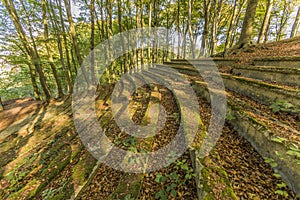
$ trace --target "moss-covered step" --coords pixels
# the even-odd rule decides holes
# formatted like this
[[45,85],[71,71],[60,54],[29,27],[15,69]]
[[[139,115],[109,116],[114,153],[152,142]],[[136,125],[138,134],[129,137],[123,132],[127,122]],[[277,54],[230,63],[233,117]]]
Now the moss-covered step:
[[266,58],[257,58],[253,59],[254,64],[257,66],[273,66],[285,68],[295,68],[299,69],[300,67],[300,57],[268,57]]
[[[189,63],[195,65],[203,65],[212,64],[218,66],[218,67],[223,66],[230,66],[235,64],[240,61],[239,60],[235,58],[229,58],[216,57],[212,58],[208,58],[192,59],[171,59],[171,63],[175,63],[173,64],[180,63]],[[170,63],[169,61],[168,63]]]
[[[226,171],[220,166],[215,163],[215,160],[213,160],[208,156],[202,159],[200,156],[199,150],[196,148],[190,150],[190,157],[191,157],[194,170],[197,189],[198,200],[207,200],[226,199],[237,200],[238,198],[234,192],[227,175]],[[218,154],[214,149],[210,154]]]
[[[296,89],[290,88],[285,88],[275,85],[266,83],[262,81],[254,79],[235,76],[227,74],[220,73],[224,83],[226,89],[239,93],[261,103],[268,105],[278,101],[283,101],[288,102],[295,106],[295,110],[298,110],[300,106],[300,91]],[[197,76],[201,75],[201,73],[208,73],[210,72],[203,72],[199,73],[199,71],[195,69],[188,66],[169,66],[186,75]],[[162,67],[162,70],[168,66],[166,65],[158,65],[158,67]]]
[[269,66],[263,67],[250,66],[248,67],[233,67],[232,71],[234,75],[250,78],[252,78],[265,81],[269,81],[282,84],[300,86],[300,69],[288,68],[268,67]]
[[[200,150],[203,140],[206,136],[206,128],[202,122],[199,118],[199,128],[193,143],[189,148],[190,157],[192,161],[192,164],[194,169],[196,185],[197,193],[197,199],[201,200],[206,199],[206,200],[215,199],[230,199],[237,200],[238,198],[234,192],[229,180],[227,174],[223,168],[217,165],[211,157],[207,156],[204,158],[200,158]],[[145,75],[151,79],[159,81],[165,78],[165,74],[167,71],[159,71],[155,70],[153,73],[150,69]],[[214,154],[218,154],[214,149],[213,152]],[[217,95],[213,95],[213,98],[217,98]],[[214,159],[218,158],[220,156],[214,156]],[[168,75],[172,77],[172,74],[168,74]]]
[[[274,169],[274,170],[280,174],[283,180],[287,183],[290,188],[298,194],[300,194],[300,152],[298,146],[291,141],[286,140],[278,137],[274,129],[269,128],[264,122],[256,118],[250,113],[246,111],[244,107],[240,106],[238,102],[236,102],[228,96],[227,107],[227,115],[230,116],[230,122],[239,133],[241,135],[249,141],[252,145],[259,153],[261,155],[271,161],[271,165]],[[203,82],[195,81],[193,85],[198,93],[209,101],[210,101],[210,94],[207,88],[207,84]],[[217,94],[218,93],[222,93],[222,91],[214,90],[209,91]]]
[[226,74],[221,74],[224,84],[226,88],[233,91],[246,96],[254,100],[264,104],[269,105],[276,101],[283,100],[292,104],[297,108],[299,108],[300,106],[300,95],[299,97],[300,92],[299,90],[283,88],[275,85],[270,84],[260,81],[253,79],[234,76]]

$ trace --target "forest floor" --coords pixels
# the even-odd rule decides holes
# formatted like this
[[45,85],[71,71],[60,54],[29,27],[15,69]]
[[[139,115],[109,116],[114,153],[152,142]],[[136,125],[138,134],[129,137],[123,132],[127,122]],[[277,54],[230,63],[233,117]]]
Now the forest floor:
[[290,57],[294,56],[299,57],[300,55],[300,36],[289,39],[287,39],[276,42],[271,42],[263,44],[257,44],[248,46],[248,47],[237,50],[238,49],[229,50],[228,55],[228,57],[237,58],[241,61],[246,64],[252,64],[253,57],[254,58],[276,57]]
[[[72,120],[71,105],[70,98],[60,101],[52,101],[49,105],[28,98],[4,101],[4,110],[0,112],[0,198],[25,199],[32,194],[38,199],[50,199],[54,197],[65,199],[71,197],[79,186],[84,185],[92,171],[93,166],[97,165],[95,159],[83,148],[80,140],[76,133]],[[239,199],[296,199],[295,194],[286,187],[282,189],[288,192],[288,197],[285,198],[275,193],[277,185],[281,183],[281,179],[274,177],[272,169],[247,141],[236,133],[227,123],[216,146],[205,162],[213,168],[222,167],[230,182],[229,185]],[[123,199],[131,188],[123,188],[119,183],[123,180],[129,187],[133,185],[125,181],[139,180],[139,199],[154,199],[159,191],[166,191],[166,185],[170,186],[175,182],[176,198],[169,194],[169,199],[196,199],[196,184],[193,179],[185,178],[186,171],[193,167],[189,154],[186,153],[173,164],[159,171],[138,176],[121,172],[104,165],[97,166],[96,172],[80,195],[80,199]],[[300,56],[300,37],[296,38],[249,47],[236,53],[230,51],[228,56],[238,58],[249,65],[254,57]],[[135,102],[132,106],[135,110],[133,117],[137,123],[147,123],[143,117],[146,111],[152,92],[145,87],[141,94],[136,97]],[[168,120],[169,128],[161,133],[170,133],[170,130],[177,130],[176,118],[178,110],[173,104],[175,100],[169,92],[160,87],[162,102],[172,117]],[[158,149],[168,143],[170,138],[164,136],[168,134],[161,134],[149,142],[151,151]],[[202,118],[206,127],[209,123],[210,113],[209,105],[203,99],[199,99]],[[299,123],[291,116],[278,116],[289,122],[295,129],[299,130]],[[223,172],[211,171],[210,178],[212,183]],[[114,122],[110,120],[109,127],[115,133],[119,133],[123,137]],[[213,192],[219,193],[227,184],[213,186]],[[185,180],[184,185],[170,178],[174,171],[180,180]],[[167,178],[166,182],[162,183],[157,181],[158,174]],[[117,189],[123,190],[120,194],[112,196]],[[136,148],[142,148],[145,143],[141,142]],[[63,190],[66,196],[59,196]],[[271,116],[276,117],[273,113],[269,112]],[[99,119],[100,123],[106,119]]]

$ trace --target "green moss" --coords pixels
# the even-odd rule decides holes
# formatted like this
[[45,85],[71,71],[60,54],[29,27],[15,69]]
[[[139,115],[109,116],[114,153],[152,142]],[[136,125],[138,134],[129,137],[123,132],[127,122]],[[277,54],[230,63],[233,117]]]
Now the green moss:
[[96,164],[96,159],[95,159],[88,153],[87,152],[73,168],[73,172],[72,177],[74,182],[79,185],[83,185],[84,183],[87,179],[89,175],[92,171],[94,167]]
[[117,189],[110,195],[108,199],[111,200],[124,199],[128,194],[132,195],[130,196],[135,199],[138,198],[142,184],[143,179],[143,175],[141,174],[125,174],[120,180]]

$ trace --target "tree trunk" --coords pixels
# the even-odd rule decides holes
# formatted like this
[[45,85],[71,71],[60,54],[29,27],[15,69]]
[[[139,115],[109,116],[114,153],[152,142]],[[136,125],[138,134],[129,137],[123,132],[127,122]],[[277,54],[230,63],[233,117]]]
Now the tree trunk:
[[299,5],[296,17],[292,27],[292,31],[290,36],[291,38],[296,36],[297,34],[298,29],[299,25],[300,15],[300,7]]
[[[143,30],[144,26],[143,11],[143,5],[142,0],[139,1],[140,11],[140,24],[141,28],[142,32],[141,30],[141,36],[143,42],[144,40],[144,34]],[[144,67],[144,47],[143,49],[142,47],[141,51],[140,55],[141,54],[140,58],[141,60],[141,66],[143,71]]]
[[191,46],[191,50],[193,60],[195,57],[194,38],[192,28],[192,0],[188,0],[188,30],[190,38]]
[[238,44],[239,47],[237,48],[241,48],[250,44],[251,42],[251,38],[253,30],[253,26],[256,12],[256,9],[258,4],[258,0],[248,0],[248,3],[244,19],[243,23],[242,30]]
[[[64,57],[62,44],[60,32],[58,24],[55,13],[53,7],[53,6],[48,4],[50,12],[49,12],[52,23],[52,25],[54,28],[54,34],[56,35],[58,48],[60,57],[60,60],[65,78],[67,79],[68,87],[68,93],[72,93],[71,92],[73,88],[72,77],[72,72],[70,67],[68,67],[66,68]],[[67,60],[69,59],[69,55],[67,55]],[[70,64],[67,65],[70,66]]]
[[152,26],[152,0],[150,0],[150,2],[148,4],[148,29],[149,27],[148,36],[148,44],[147,53],[148,63],[151,63],[151,54],[150,39],[151,35],[150,32],[151,32],[150,30]]
[[214,13],[213,22],[211,26],[212,26],[211,37],[211,48],[210,55],[213,55],[215,52],[215,48],[217,44],[217,32],[220,19],[221,12],[223,1],[224,0],[214,0],[214,3],[216,7],[217,5],[217,9]]
[[21,24],[15,8],[14,4],[12,0],[9,0],[9,4],[7,0],[2,0],[2,1],[8,12],[13,22],[18,34],[24,48],[30,57],[30,60],[35,67],[39,75],[39,79],[42,86],[46,101],[49,102],[51,98],[51,97],[46,81],[45,77],[40,65],[40,60],[38,55],[34,48],[32,47],[27,38],[24,30]]
[[95,56],[94,52],[95,40],[94,41],[95,33],[95,0],[91,0],[90,10],[91,18],[91,35],[90,42],[91,58],[90,65],[91,63],[91,74],[92,84],[94,84],[96,83],[95,72]]
[[257,43],[261,44],[263,42],[266,32],[267,31],[270,19],[271,13],[273,6],[274,0],[268,0],[267,8],[265,14],[262,26],[260,30],[260,31]]
[[60,79],[58,75],[57,70],[54,64],[53,59],[52,53],[49,47],[48,41],[49,41],[48,25],[47,16],[47,10],[46,1],[44,0],[42,0],[42,15],[44,27],[44,35],[45,45],[49,62],[51,68],[54,76],[57,87],[58,92],[58,96],[60,99],[63,95],[62,85]]
[[181,38],[179,32],[180,34],[180,0],[178,0],[177,3],[177,17],[176,21],[177,21],[176,27],[177,25],[178,36],[177,41],[178,39],[177,43],[178,47],[177,45],[177,59],[181,58],[180,57],[180,50]]
[[90,84],[90,82],[85,69],[83,65],[82,67],[82,62],[83,62],[82,58],[80,54],[80,51],[78,46],[77,35],[74,23],[72,18],[71,11],[70,7],[69,2],[68,0],[64,0],[65,5],[67,14],[68,20],[70,26],[70,30],[73,42],[73,46],[75,51],[76,56],[83,74],[85,80],[88,85]]
[[228,55],[227,54],[227,52],[230,46],[230,43],[233,31],[233,27],[236,22],[237,16],[237,1],[239,0],[235,0],[232,14],[229,26],[227,33],[225,45],[224,50],[224,56]]
[[211,1],[209,0],[203,0],[203,4],[204,20],[204,24],[202,36],[201,46],[200,53],[200,57],[202,57],[206,55],[207,41],[207,37],[209,33],[209,23],[210,13]]
[[284,5],[283,10],[281,16],[279,28],[277,31],[276,36],[276,41],[280,41],[281,40],[283,35],[282,34],[284,27],[286,24],[288,19],[287,14],[287,8],[289,3],[288,0],[284,0]]
[[[61,0],[56,0],[56,4],[58,7],[59,11],[60,23],[61,23],[62,33],[64,44],[65,53],[67,61],[67,65],[71,82],[73,85],[74,80],[73,80],[71,64],[70,53],[68,49],[68,42],[67,38],[66,33],[64,22],[63,14],[62,9],[62,5]],[[74,67],[75,74],[77,74],[77,68],[75,64]],[[56,16],[55,13],[53,14],[54,18]],[[71,89],[73,86],[72,84],[72,86]]]

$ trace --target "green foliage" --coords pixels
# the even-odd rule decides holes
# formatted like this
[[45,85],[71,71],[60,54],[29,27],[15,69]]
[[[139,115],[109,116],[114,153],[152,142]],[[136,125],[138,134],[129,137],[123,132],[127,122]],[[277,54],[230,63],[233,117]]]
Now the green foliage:
[[274,168],[278,166],[278,165],[275,161],[274,159],[270,158],[264,158],[264,159],[266,163],[270,164],[271,167]]
[[278,194],[286,198],[287,196],[288,198],[288,193],[285,191],[281,190],[277,190],[276,189],[275,194]]
[[135,200],[132,196],[131,198],[131,194],[127,194],[124,199],[125,200]]
[[169,174],[163,175],[160,173],[156,174],[155,182],[159,183],[164,185],[164,189],[162,189],[156,193],[155,198],[158,199],[164,200],[165,199],[170,195],[175,198],[177,197],[177,193],[176,189],[183,185],[185,185],[188,180],[192,179],[196,175],[193,173],[193,169],[188,166],[188,164],[184,158],[183,160],[179,161],[177,161],[173,164],[175,164],[174,168],[178,171],[183,171],[184,176],[181,174],[179,174],[175,171]]
[[277,113],[281,111],[286,112],[291,112],[296,113],[300,112],[300,110],[298,109],[292,104],[288,102],[283,100],[278,100],[280,101],[277,101],[271,104],[270,107],[274,113]]

